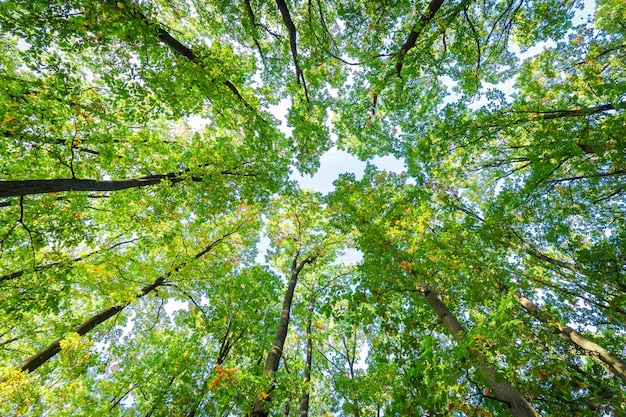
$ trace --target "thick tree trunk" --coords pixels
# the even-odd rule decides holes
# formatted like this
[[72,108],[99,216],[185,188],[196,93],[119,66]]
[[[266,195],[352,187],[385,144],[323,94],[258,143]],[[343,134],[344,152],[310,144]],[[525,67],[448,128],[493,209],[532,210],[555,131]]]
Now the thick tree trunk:
[[[539,415],[533,407],[524,397],[518,389],[499,375],[496,369],[487,363],[479,363],[477,365],[487,385],[493,392],[494,397],[504,403],[508,406],[513,416],[518,417],[538,417]],[[465,338],[465,332],[460,323],[424,280],[420,280],[419,285],[422,293],[430,306],[435,312],[453,338],[459,341]]]
[[[280,320],[271,349],[266,359],[264,367],[264,374],[269,375],[273,375],[278,369],[284,345],[287,335],[290,318],[290,311],[297,282],[300,273],[303,267],[308,263],[312,263],[316,258],[309,256],[299,263],[298,262],[299,252],[296,252],[292,258],[290,279],[286,293],[284,297]],[[250,416],[253,417],[267,417],[268,415],[266,408],[271,401],[270,392],[264,395],[259,397]],[[269,392],[274,388],[271,386]]]
[[[107,181],[88,179],[54,179],[32,180],[0,181],[0,197],[10,197],[57,192],[76,191],[85,191],[98,192],[117,191],[132,188],[138,188],[157,184],[166,178],[173,183],[177,183],[183,181],[183,172],[179,173],[171,173],[159,175],[153,175],[130,179],[114,180]],[[192,177],[192,181],[202,181],[202,178]]]

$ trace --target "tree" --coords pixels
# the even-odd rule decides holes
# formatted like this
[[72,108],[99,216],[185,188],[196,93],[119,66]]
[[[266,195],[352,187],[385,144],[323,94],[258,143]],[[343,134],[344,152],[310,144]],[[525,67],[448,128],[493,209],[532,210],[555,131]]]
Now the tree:
[[[263,417],[268,415],[268,407],[275,388],[275,375],[279,368],[289,328],[292,307],[297,283],[308,268],[315,267],[326,259],[332,259],[342,242],[332,235],[332,231],[327,230],[327,223],[319,195],[303,191],[286,201],[277,200],[272,216],[268,221],[268,233],[274,249],[271,258],[277,269],[285,269],[288,281],[282,305],[280,317],[272,344],[267,355],[263,369],[263,374],[270,378],[269,386],[264,388],[258,395],[258,399],[250,415],[254,417]],[[305,370],[305,384],[310,382],[310,363],[312,359],[309,352],[311,315],[307,319],[307,366]],[[302,401],[309,402],[305,395]],[[304,411],[309,407],[303,404]]]
[[[0,136],[0,408],[1,415],[268,416],[573,415],[621,415],[626,407],[626,285],[625,146],[622,140],[626,105],[624,4],[615,0],[462,1],[292,1],[36,0],[28,2],[0,2]],[[362,177],[344,173],[327,196],[300,189],[288,176],[293,171],[315,174],[323,153],[334,146],[363,159],[392,155],[405,164],[406,173],[392,174],[368,165]],[[579,6],[594,12],[581,21]]]

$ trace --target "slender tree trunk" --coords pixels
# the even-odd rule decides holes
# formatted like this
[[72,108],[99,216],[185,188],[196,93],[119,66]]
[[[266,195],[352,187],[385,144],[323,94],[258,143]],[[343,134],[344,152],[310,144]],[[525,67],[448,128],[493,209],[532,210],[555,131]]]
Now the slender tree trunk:
[[[159,24],[155,24],[150,21],[147,16],[140,12],[136,8],[128,7],[124,10],[130,10],[130,14],[131,16],[140,20],[147,26],[156,27],[156,34],[159,40],[175,52],[190,61],[195,63],[201,68],[203,67],[203,63],[200,57],[194,53],[191,49],[183,44],[175,38]],[[251,106],[245,100],[234,84],[228,80],[220,82],[229,89],[239,100],[243,102],[246,107],[251,108]]]
[[[518,301],[526,311],[541,322],[550,326],[555,334],[583,351],[588,357],[611,373],[626,381],[626,361],[587,338],[573,329],[557,321],[549,314],[541,310],[532,301],[525,297],[517,290],[515,295]],[[519,235],[513,234],[520,241],[513,246],[534,258],[558,267],[566,269],[574,273],[592,278],[593,274],[584,269],[579,268],[575,264],[553,258],[532,248]],[[613,105],[609,104],[588,109],[586,114],[614,109]],[[605,283],[624,291],[623,286],[619,283],[611,282],[605,278],[600,280]],[[461,210],[484,223],[484,219],[467,209]],[[496,285],[500,290],[507,291],[507,287],[500,282],[496,281]],[[620,102],[617,108],[624,108],[626,102]],[[578,111],[566,111],[567,114]]]
[[[60,343],[64,337],[58,339],[49,345],[21,363],[17,367],[18,370],[31,372],[41,366],[56,355],[61,349]],[[125,302],[108,308],[101,311],[84,322],[79,326],[72,331],[82,336],[87,333],[103,322],[116,315],[131,303]],[[164,277],[159,277],[151,284],[143,288],[136,297],[140,298],[153,291],[157,288],[164,285],[166,281]]]
[[167,393],[171,387],[173,383],[176,378],[176,376],[172,376],[169,381],[167,387],[163,393],[161,393],[160,398],[158,398],[159,401],[156,399],[153,400],[153,404],[151,408],[145,415],[145,417],[151,417],[154,413],[160,404],[159,403]]
[[[556,320],[550,315],[541,309],[529,299],[525,297],[517,290],[514,295],[522,307],[531,315],[543,323],[549,326],[552,332],[584,352],[584,354],[608,371],[626,381],[626,361],[587,338],[573,329]],[[504,291],[508,291],[507,287],[497,282],[498,288]]]
[[306,360],[304,372],[304,379],[305,387],[303,391],[299,407],[299,417],[308,417],[309,411],[310,389],[309,385],[311,380],[312,358],[313,345],[312,344],[312,322],[315,303],[315,293],[313,292],[310,299],[306,326]]
[[[286,293],[284,297],[280,320],[271,349],[266,359],[263,372],[267,375],[273,375],[278,369],[284,345],[287,335],[290,318],[290,311],[297,282],[300,273],[303,267],[308,263],[312,263],[316,258],[309,256],[299,263],[298,262],[299,252],[296,252],[292,258],[290,279]],[[264,395],[259,397],[251,413],[250,417],[268,417],[268,412],[266,409],[271,400],[270,394],[274,387],[270,387],[269,392]]]
[[[31,372],[44,364],[60,352],[61,348],[60,343],[64,337],[58,339],[49,345],[21,363],[16,367],[21,371],[26,371]],[[121,312],[125,308],[130,304],[130,300],[105,309],[90,318],[71,331],[83,336],[100,324]],[[186,266],[188,262],[183,262],[167,273],[159,277],[152,283],[142,288],[136,298],[141,298],[167,283],[167,279],[174,273]],[[197,259],[203,256],[210,251],[213,247],[238,230],[241,224],[235,230],[224,235],[207,246],[201,251],[195,255],[193,259]]]
[[[523,113],[529,113],[528,116],[508,122],[509,125],[519,124],[534,121],[540,121],[570,117],[581,117],[614,110],[620,110],[626,108],[626,100],[615,104],[611,103],[608,103],[591,107],[567,110],[539,111],[529,111]],[[492,125],[489,127],[494,127],[499,125]]]
[[109,408],[109,412],[110,412],[121,403],[122,400],[132,391],[133,387],[132,383],[131,383],[129,388],[114,399],[114,400]]
[[[238,335],[234,337],[231,336],[232,316],[229,319],[228,324],[221,343],[220,348],[216,362],[216,364],[222,366],[233,345],[244,335],[246,328],[244,327]],[[201,389],[199,398],[190,409],[187,413],[187,417],[195,417],[196,414],[202,402],[204,396],[208,392],[209,379],[205,379]]]
[[409,50],[414,47],[422,31],[426,26],[434,17],[443,4],[444,0],[431,0],[425,13],[420,18],[420,19],[412,29],[404,44],[402,46],[397,56],[396,69],[396,75],[400,78],[402,68],[404,63],[404,59]]
[[[496,369],[490,365],[484,362],[477,365],[487,385],[494,392],[494,397],[506,404],[514,417],[539,417],[539,415],[532,405],[527,401],[519,390],[499,375]],[[465,332],[460,323],[424,280],[420,280],[419,283],[421,291],[430,306],[435,312],[453,338],[458,341],[465,339]]]
[[626,287],[615,279],[605,277],[600,274],[595,274],[591,271],[585,268],[581,268],[572,263],[559,260],[548,256],[525,245],[523,241],[518,247],[526,253],[531,256],[542,261],[544,261],[552,265],[557,266],[587,277],[601,282],[610,286],[619,291],[626,292]]

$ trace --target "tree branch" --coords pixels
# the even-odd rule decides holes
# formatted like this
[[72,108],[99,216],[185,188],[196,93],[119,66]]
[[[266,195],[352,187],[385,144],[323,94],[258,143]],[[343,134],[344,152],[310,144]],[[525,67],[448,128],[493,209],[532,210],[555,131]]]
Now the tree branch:
[[288,31],[289,35],[290,47],[296,72],[296,79],[298,84],[302,84],[304,91],[307,103],[310,102],[305,78],[301,68],[300,67],[298,61],[297,38],[297,32],[296,27],[292,19],[287,5],[284,0],[276,0],[276,4],[280,11],[282,16],[283,22]]
[[405,42],[402,46],[397,54],[396,61],[396,75],[401,78],[401,72],[406,54],[414,47],[422,31],[425,27],[434,17],[437,12],[441,7],[444,1],[445,0],[431,0],[425,13],[421,17],[415,26],[414,26]]

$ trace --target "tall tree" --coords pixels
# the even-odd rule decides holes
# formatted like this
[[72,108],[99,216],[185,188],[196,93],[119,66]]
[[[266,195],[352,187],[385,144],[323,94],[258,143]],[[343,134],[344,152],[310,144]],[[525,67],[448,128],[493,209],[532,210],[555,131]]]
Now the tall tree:
[[289,329],[292,308],[296,286],[308,265],[313,266],[329,258],[340,248],[343,243],[340,235],[334,236],[328,226],[320,195],[305,191],[296,193],[293,197],[277,200],[270,219],[268,219],[268,231],[273,248],[271,255],[273,264],[286,271],[287,287],[283,300],[280,317],[272,344],[267,355],[263,369],[263,374],[269,378],[269,385],[260,392],[257,401],[250,415],[255,417],[268,415],[268,409],[274,387],[275,374],[278,371]]

